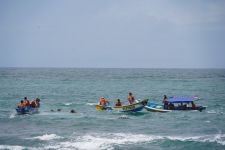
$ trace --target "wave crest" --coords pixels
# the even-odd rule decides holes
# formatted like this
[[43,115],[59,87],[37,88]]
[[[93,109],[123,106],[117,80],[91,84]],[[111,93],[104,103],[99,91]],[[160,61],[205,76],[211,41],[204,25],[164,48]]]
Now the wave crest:
[[30,139],[36,139],[44,141],[55,140],[55,139],[59,139],[63,138],[55,134],[43,134],[45,135],[37,136]]
[[110,150],[114,149],[115,145],[134,144],[148,142],[155,142],[160,140],[165,141],[163,140],[179,141],[183,142],[187,141],[194,142],[204,142],[217,143],[221,145],[225,145],[225,134],[208,135],[200,136],[192,136],[188,137],[180,136],[157,136],[153,135],[135,134],[115,133],[109,133],[101,135],[96,133],[94,134],[90,134],[78,137],[72,141],[62,142],[57,145],[49,146],[45,148],[50,149],[73,149],[90,150],[94,150],[99,149],[97,150],[106,149],[110,149]]

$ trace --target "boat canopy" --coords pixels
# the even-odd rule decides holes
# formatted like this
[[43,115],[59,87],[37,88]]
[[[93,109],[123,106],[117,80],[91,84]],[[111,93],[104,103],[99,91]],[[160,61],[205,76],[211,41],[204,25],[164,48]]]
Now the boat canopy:
[[197,96],[173,96],[175,97],[170,97],[168,100],[168,102],[173,103],[187,103],[192,102],[196,100],[201,99]]

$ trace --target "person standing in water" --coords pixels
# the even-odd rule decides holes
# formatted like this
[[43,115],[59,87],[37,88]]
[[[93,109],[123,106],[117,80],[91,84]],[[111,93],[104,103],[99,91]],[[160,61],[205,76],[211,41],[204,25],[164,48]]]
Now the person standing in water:
[[131,92],[129,92],[128,99],[129,103],[131,104],[135,103],[135,99]]
[[166,95],[164,95],[163,99],[164,109],[168,109],[168,99]]

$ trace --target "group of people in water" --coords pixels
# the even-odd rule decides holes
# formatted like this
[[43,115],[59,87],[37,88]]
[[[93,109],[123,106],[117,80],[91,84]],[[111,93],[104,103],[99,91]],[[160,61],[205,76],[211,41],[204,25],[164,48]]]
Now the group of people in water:
[[[99,102],[99,105],[103,106],[107,106],[109,103],[109,101],[104,98],[106,97],[102,96]],[[134,104],[135,103],[135,99],[132,93],[130,91],[128,94],[128,100],[129,104]],[[115,102],[115,107],[119,107],[123,105],[122,104],[120,100],[121,99],[117,99],[116,104]]]
[[[28,97],[23,97],[25,98],[18,103],[17,108],[22,109],[37,108],[41,107],[40,106],[40,100],[41,99],[37,98],[31,101],[26,98]],[[77,112],[73,109],[69,112],[71,113],[75,113]],[[56,111],[59,112],[63,111],[61,109],[57,109]],[[51,112],[55,112],[55,110],[52,109],[51,108]]]
[[24,97],[24,99],[19,102],[17,106],[17,107],[21,109],[24,108],[39,108],[40,106],[40,100],[41,99],[37,98],[31,101],[26,98],[28,97]]

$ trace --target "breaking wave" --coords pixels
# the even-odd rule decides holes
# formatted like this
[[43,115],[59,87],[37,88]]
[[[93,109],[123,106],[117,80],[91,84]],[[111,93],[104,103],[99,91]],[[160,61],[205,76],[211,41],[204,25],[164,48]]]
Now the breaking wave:
[[43,134],[45,135],[37,136],[29,139],[36,139],[44,141],[55,140],[55,139],[59,139],[63,138],[55,134]]
[[10,150],[21,150],[25,149],[25,147],[19,146],[5,145],[0,145],[0,149],[4,149],[5,150],[5,149]]
[[[185,137],[183,136],[162,136],[139,134],[135,134],[115,133],[99,134],[95,133],[93,134],[88,134],[74,138],[70,138],[70,139],[71,140],[62,142],[54,141],[49,142],[47,145],[43,145],[43,147],[26,147],[18,146],[4,145],[0,145],[0,149],[18,150],[27,149],[32,149],[34,150],[39,149],[43,149],[47,150],[52,149],[66,149],[71,150],[69,149],[88,150],[104,150],[102,149],[113,150],[115,146],[120,146],[130,144],[135,144],[148,143],[160,141],[165,141],[169,140],[171,141],[190,142],[211,143],[215,143],[219,144],[223,146],[225,145],[225,134],[206,135],[196,136]],[[54,134],[44,134],[46,135],[38,136],[31,139],[47,140],[46,141],[58,139],[63,138]]]
[[71,141],[61,142],[57,144],[44,147],[46,148],[44,149],[74,149],[89,150],[93,150],[110,149],[110,150],[114,149],[114,146],[117,145],[133,144],[151,142],[163,141],[167,140],[176,141],[186,142],[184,141],[195,142],[202,142],[217,143],[221,145],[225,145],[225,134],[208,135],[202,136],[192,136],[188,137],[178,136],[156,136],[152,135],[136,134],[115,133],[114,133],[110,133],[112,134],[105,134],[102,136],[95,134],[90,135],[90,134],[78,137],[75,139]]

